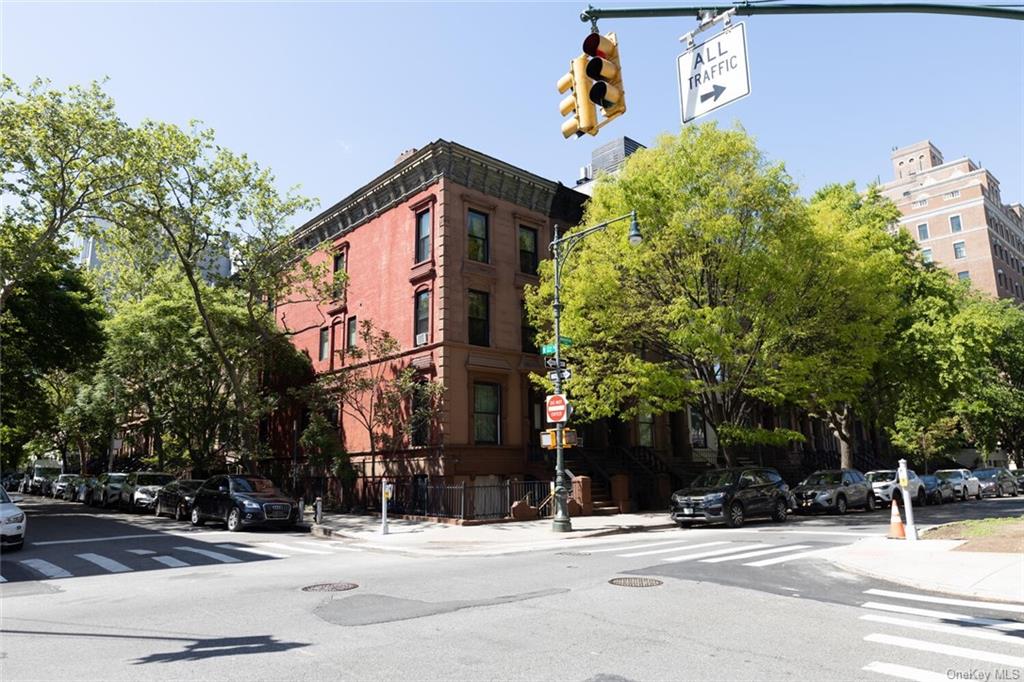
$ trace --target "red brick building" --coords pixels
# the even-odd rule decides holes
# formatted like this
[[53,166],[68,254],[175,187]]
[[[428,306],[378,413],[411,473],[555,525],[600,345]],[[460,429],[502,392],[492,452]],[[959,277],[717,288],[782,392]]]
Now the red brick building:
[[537,282],[537,264],[547,253],[554,224],[577,225],[586,197],[566,187],[457,144],[440,140],[401,157],[393,167],[296,230],[295,239],[308,248],[329,243],[313,257],[333,269],[345,268],[349,279],[345,297],[327,304],[295,303],[279,306],[279,318],[291,329],[307,329],[293,338],[295,346],[309,355],[316,373],[339,372],[351,361],[344,353],[357,339],[359,322],[366,320],[394,335],[402,348],[395,365],[416,367],[424,377],[441,381],[445,388],[443,416],[423,444],[411,445],[390,456],[370,458],[368,433],[342,411],[338,425],[360,479],[427,477],[432,481],[486,483],[522,477],[532,472],[550,478],[547,465],[529,457],[530,446],[539,442],[542,396],[531,387],[528,374],[543,367],[523,324],[523,286]]

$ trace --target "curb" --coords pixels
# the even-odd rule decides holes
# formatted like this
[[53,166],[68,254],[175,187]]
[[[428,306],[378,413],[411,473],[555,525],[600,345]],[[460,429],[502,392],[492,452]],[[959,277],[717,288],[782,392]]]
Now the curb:
[[967,591],[961,588],[957,588],[936,583],[928,583],[868,570],[858,567],[850,566],[837,559],[831,559],[832,563],[841,569],[851,573],[925,591],[934,592],[953,596],[968,597],[1002,603],[1019,604],[1024,604],[1024,602],[1011,596],[995,594],[987,591]]

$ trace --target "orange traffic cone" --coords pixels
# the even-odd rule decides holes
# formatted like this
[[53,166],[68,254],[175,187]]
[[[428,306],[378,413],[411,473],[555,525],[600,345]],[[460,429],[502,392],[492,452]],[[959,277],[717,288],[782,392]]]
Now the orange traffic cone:
[[904,526],[895,500],[893,499],[890,522],[890,530],[888,536],[889,539],[906,539]]

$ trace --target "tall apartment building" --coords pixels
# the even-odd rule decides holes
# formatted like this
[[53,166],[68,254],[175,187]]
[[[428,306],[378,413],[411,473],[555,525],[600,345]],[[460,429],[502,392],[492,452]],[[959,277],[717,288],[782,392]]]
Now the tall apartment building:
[[1000,194],[999,182],[993,174],[966,157],[945,163],[940,149],[926,140],[915,144],[893,150],[891,155],[894,179],[881,187],[883,194],[895,202],[903,215],[900,221],[918,243],[925,258],[950,270],[963,280],[970,280],[973,286],[993,296],[1024,302],[1024,207],[1019,203],[1003,204]]
[[592,197],[594,185],[598,177],[604,174],[613,174],[618,172],[624,165],[628,157],[634,153],[646,147],[633,139],[625,136],[610,141],[594,149],[592,153],[591,164],[581,167],[575,190]]

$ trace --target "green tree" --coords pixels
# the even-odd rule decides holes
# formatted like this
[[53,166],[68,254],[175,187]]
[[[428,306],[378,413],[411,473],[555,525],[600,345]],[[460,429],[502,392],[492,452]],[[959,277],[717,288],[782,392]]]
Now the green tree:
[[34,276],[55,253],[53,247],[63,245],[73,231],[83,235],[97,234],[97,217],[106,213],[111,197],[131,184],[132,180],[124,168],[129,141],[127,126],[116,116],[113,102],[95,82],[88,87],[73,86],[64,91],[52,89],[47,81],[37,80],[24,89],[4,75],[0,83],[0,190],[9,200],[4,202],[0,243],[0,312],[19,286]]
[[[619,177],[599,182],[587,210],[585,225],[637,210],[645,241],[638,249],[627,246],[625,225],[613,227],[580,243],[563,278],[563,333],[575,341],[565,352],[575,371],[568,388],[576,405],[589,419],[639,411],[665,412],[695,401],[717,433],[722,457],[731,464],[733,446],[754,443],[779,444],[802,437],[793,431],[762,428],[752,417],[758,401],[777,403],[786,398],[787,382],[780,380],[778,368],[793,366],[806,351],[796,330],[821,327],[823,311],[813,295],[819,283],[817,274],[828,265],[828,246],[813,228],[805,207],[781,164],[769,164],[744,132],[707,125],[685,128],[679,136],[662,138],[656,148],[633,154]],[[527,294],[531,319],[538,328],[551,329],[552,266],[544,264],[540,288]]]

